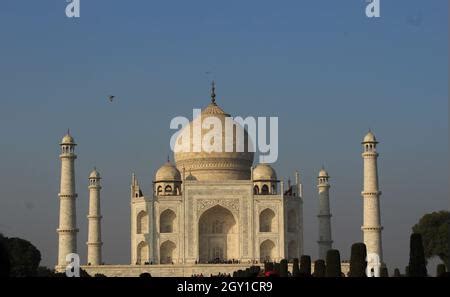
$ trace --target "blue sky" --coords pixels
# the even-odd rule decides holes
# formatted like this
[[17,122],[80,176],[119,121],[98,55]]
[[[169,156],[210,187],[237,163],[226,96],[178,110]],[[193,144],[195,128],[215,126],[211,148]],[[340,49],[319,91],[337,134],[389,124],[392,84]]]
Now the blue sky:
[[[367,19],[364,12],[366,2],[360,0],[338,1],[131,1],[81,0],[81,18],[68,20],[64,13],[66,2],[62,0],[36,1],[6,1],[0,5],[0,156],[0,230],[7,235],[28,238],[43,252],[43,264],[53,266],[56,259],[56,230],[58,220],[59,140],[69,127],[78,143],[77,173],[79,244],[80,254],[84,257],[86,249],[87,177],[93,166],[97,166],[103,175],[104,254],[106,263],[129,263],[129,185],[131,172],[136,171],[146,194],[150,192],[153,173],[165,160],[169,151],[170,119],[179,115],[191,117],[192,109],[204,107],[209,101],[209,76],[204,73],[210,71],[217,83],[217,101],[225,111],[237,116],[279,116],[279,159],[275,166],[280,177],[293,176],[294,169],[300,171],[304,180],[305,252],[315,257],[317,253],[317,199],[314,179],[323,163],[332,177],[333,237],[344,258],[348,258],[351,243],[361,240],[362,202],[362,166],[360,141],[370,127],[379,140],[384,255],[391,268],[404,268],[408,259],[408,243],[411,226],[426,212],[448,208],[449,189],[448,124],[448,1],[381,1],[381,18]],[[105,97],[115,94],[119,100],[110,105]]]

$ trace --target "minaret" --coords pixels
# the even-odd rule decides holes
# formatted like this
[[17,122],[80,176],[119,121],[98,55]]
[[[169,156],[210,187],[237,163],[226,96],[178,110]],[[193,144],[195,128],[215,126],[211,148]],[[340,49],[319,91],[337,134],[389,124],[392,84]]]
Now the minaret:
[[298,171],[295,171],[295,175],[296,191],[296,195],[299,197],[303,197],[302,188],[302,184],[300,179],[300,175]]
[[367,254],[377,255],[381,263],[383,260],[382,249],[381,232],[383,228],[381,225],[379,196],[381,195],[381,191],[379,191],[378,181],[377,162],[378,154],[376,150],[376,147],[378,143],[373,133],[369,131],[362,142],[363,148],[362,156],[364,161],[364,184],[362,193],[363,199],[363,213],[363,225],[361,228],[363,232],[363,240],[367,249]]
[[318,215],[319,225],[319,238],[318,242],[319,252],[319,259],[325,260],[328,250],[332,249],[332,242],[333,244],[331,233],[331,216],[330,210],[329,191],[330,187],[329,180],[329,176],[326,170],[322,168],[319,173],[318,178],[318,185],[317,185],[319,196],[319,211]]
[[101,220],[100,193],[101,188],[100,181],[101,178],[99,172],[94,168],[89,177],[89,213],[87,217],[88,219],[88,240],[87,245],[88,249],[87,256],[87,261],[88,265],[102,265],[102,256],[101,249],[102,245],[101,236]]
[[57,230],[59,236],[58,255],[58,265],[61,269],[67,265],[66,256],[69,254],[77,252],[77,234],[78,230],[76,226],[76,205],[75,201],[77,196],[75,192],[75,175],[74,162],[77,157],[75,153],[75,143],[69,131],[63,138],[60,144],[61,148],[61,152],[60,156],[61,162],[61,168],[60,191],[59,195],[60,201],[59,227]]

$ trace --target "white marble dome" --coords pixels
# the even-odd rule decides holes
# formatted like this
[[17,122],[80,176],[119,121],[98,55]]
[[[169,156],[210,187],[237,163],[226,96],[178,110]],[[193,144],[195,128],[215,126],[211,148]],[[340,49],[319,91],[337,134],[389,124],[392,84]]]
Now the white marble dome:
[[268,164],[258,164],[253,170],[253,179],[254,181],[263,180],[277,180],[277,176],[275,170]]
[[74,139],[68,132],[62,139],[61,142],[61,144],[75,144]]
[[94,178],[98,179],[100,178],[100,174],[95,167],[94,170],[90,173],[89,178]]
[[329,177],[328,173],[323,167],[319,172],[318,178],[319,177]]
[[155,175],[155,182],[166,181],[180,181],[181,179],[181,175],[178,169],[170,162],[166,162],[165,164],[158,169]]
[[363,140],[363,143],[376,143],[377,141],[375,136],[370,130],[365,136]]

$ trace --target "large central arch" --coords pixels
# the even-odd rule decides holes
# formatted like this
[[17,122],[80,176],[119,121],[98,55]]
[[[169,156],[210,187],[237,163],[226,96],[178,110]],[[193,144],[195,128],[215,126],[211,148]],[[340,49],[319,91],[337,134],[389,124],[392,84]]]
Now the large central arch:
[[199,238],[199,259],[200,263],[206,263],[212,261],[224,261],[234,259],[238,259],[239,255],[239,242],[238,225],[232,213],[227,209],[221,206],[217,205],[205,211],[200,217],[198,222]]

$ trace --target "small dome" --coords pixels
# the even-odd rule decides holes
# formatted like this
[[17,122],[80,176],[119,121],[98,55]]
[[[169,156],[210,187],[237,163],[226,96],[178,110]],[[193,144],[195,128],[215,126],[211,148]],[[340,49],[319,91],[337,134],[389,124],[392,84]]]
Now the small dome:
[[329,177],[328,173],[323,167],[319,172],[318,178],[319,176],[319,178],[322,177]]
[[259,164],[254,168],[253,173],[253,180],[276,180],[277,178],[276,172],[275,171],[270,165],[266,164]]
[[377,141],[375,136],[370,130],[365,136],[363,140],[363,143],[377,143]]
[[62,139],[61,142],[61,144],[75,144],[74,139],[68,132]]
[[172,163],[168,162],[165,163],[165,164],[158,169],[155,175],[155,180],[156,182],[161,181],[179,181],[181,180],[181,176],[179,170]]
[[99,179],[100,178],[100,174],[96,169],[95,167],[94,169],[90,174],[89,178],[95,178]]
[[193,176],[190,172],[189,174],[185,179],[188,181],[193,181],[197,180],[195,176]]

